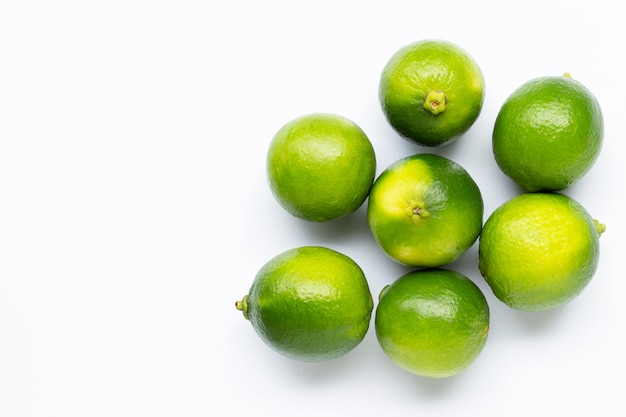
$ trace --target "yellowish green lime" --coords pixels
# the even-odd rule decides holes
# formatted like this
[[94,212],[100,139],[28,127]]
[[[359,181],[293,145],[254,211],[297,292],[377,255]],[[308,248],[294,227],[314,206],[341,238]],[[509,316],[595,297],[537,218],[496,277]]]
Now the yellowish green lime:
[[389,59],[382,72],[379,84],[379,98],[383,112],[391,126],[403,137],[408,140],[424,146],[439,146],[450,142],[466,132],[474,123],[480,114],[484,99],[485,80],[477,62],[463,49],[452,42],[434,39],[415,42],[401,48]]
[[557,191],[565,189],[578,181],[589,171],[596,161],[602,146],[603,138],[603,116],[597,98],[583,85],[566,74],[562,76],[550,76],[533,79],[522,85],[509,96],[502,106],[496,119],[492,137],[493,151],[497,164],[505,174],[511,178],[525,191]]
[[479,188],[467,171],[457,163],[442,156],[431,154],[415,154],[401,159],[390,165],[375,181],[370,193],[367,210],[368,224],[377,243],[387,255],[399,263],[414,267],[439,267],[451,263],[471,247],[478,237],[483,223],[483,199]]
[[425,269],[406,274],[384,289],[381,293],[375,316],[375,328],[378,340],[383,350],[392,361],[402,368],[414,374],[435,378],[441,378],[453,376],[464,370],[477,359],[487,341],[490,317],[489,306],[481,290],[467,277],[457,272],[445,269]]
[[284,356],[297,360],[311,362],[327,361],[343,355],[355,348],[364,338],[369,327],[373,305],[373,301],[365,275],[357,263],[346,255],[326,247],[306,246],[285,251],[267,262],[257,274],[248,293],[235,305],[250,321],[255,331],[266,344]]
[[358,125],[342,116],[325,113],[313,113],[293,120],[282,126],[272,139],[267,155],[267,173],[270,187],[279,204],[289,213],[299,218],[316,222],[322,222],[343,217],[357,210],[365,201],[375,176],[376,166],[375,152],[369,139]]
[[568,196],[557,193],[526,193],[517,196],[497,208],[486,221],[479,242],[479,267],[480,271],[498,299],[515,309],[529,311],[540,311],[558,307],[577,297],[589,283],[596,271],[600,253],[599,237],[605,230],[605,226],[592,218],[580,203]]

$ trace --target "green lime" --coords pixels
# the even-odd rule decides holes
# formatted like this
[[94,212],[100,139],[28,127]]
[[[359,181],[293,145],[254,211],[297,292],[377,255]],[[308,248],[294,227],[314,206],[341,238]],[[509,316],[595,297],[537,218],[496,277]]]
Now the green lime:
[[599,258],[599,237],[606,227],[592,218],[582,205],[570,197],[557,193],[524,193],[504,203],[493,212],[485,223],[479,242],[479,267],[480,271],[498,299],[515,309],[530,311],[548,310],[563,305],[580,294],[595,274]]
[[562,76],[552,76],[536,78],[524,84],[512,93],[503,104],[496,118],[492,137],[493,151],[498,166],[525,191],[558,191],[567,188],[582,178],[594,164],[600,152],[603,140],[603,118],[600,106],[594,95],[582,84],[566,74]]
[[468,367],[478,357],[484,346],[488,337],[490,313],[488,304],[481,290],[467,277],[454,271],[443,269],[425,269],[406,274],[384,289],[381,293],[375,316],[375,328],[378,340],[383,350],[390,359],[402,368],[415,374],[436,378],[448,377],[459,373]]
[[372,233],[377,243],[387,255],[399,263],[414,267],[438,267],[451,263],[473,245],[481,230],[483,218],[483,200],[479,188],[467,171],[457,163],[444,157],[432,154],[416,154],[398,160],[381,173],[372,186],[368,202],[367,213],[368,222]]
[[353,122],[339,115],[320,113],[315,113],[300,117],[289,122],[280,128],[271,141],[267,155],[267,171],[270,187],[276,199],[283,208],[296,217],[311,221],[322,222],[342,217],[356,211],[366,199],[375,176],[376,160],[373,146],[362,129]]
[[422,40],[405,46],[396,52],[387,63],[382,72],[379,85],[379,98],[383,112],[391,126],[406,139],[425,146],[438,146],[448,143],[467,131],[477,119],[482,109],[485,85],[483,74],[475,61],[465,50],[450,42],[441,40]]
[[266,344],[284,356],[301,361],[316,362],[329,360],[346,354],[358,345],[364,338],[369,327],[373,303],[367,280],[361,268],[350,257],[329,248],[314,246],[306,246],[285,251],[269,261],[259,270],[248,293],[236,306],[251,323],[256,332]]

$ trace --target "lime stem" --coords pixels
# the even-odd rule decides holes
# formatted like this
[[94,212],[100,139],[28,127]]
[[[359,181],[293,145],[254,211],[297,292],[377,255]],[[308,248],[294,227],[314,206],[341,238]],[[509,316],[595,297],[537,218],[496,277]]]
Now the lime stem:
[[599,235],[603,234],[606,230],[606,225],[602,223],[601,223],[597,220],[595,219],[593,220],[597,231]]
[[378,297],[379,301],[380,301],[385,293],[386,293],[390,286],[390,284],[386,285],[385,285],[380,292]]
[[242,300],[236,302],[235,305],[236,309],[243,312],[244,318],[249,319],[248,312],[248,295],[245,295],[242,299]]
[[427,95],[424,101],[423,105],[424,109],[435,115],[439,114],[445,111],[446,107],[446,97],[444,92],[440,90],[431,90]]

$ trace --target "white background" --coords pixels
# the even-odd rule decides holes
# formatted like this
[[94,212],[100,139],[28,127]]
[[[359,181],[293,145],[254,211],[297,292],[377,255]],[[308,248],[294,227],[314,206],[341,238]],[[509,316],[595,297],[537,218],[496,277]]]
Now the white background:
[[[319,1],[79,0],[1,0],[0,15],[0,415],[9,417],[287,415],[322,416],[435,415],[439,416],[626,415],[623,398],[625,362],[623,253],[624,215],[618,199],[624,185],[625,57],[623,43],[626,20],[616,1],[460,1]],[[497,169],[491,151],[491,131],[499,106],[513,90],[533,77],[566,73],[582,82],[597,96],[605,115],[605,143],[598,161],[584,179],[567,191],[608,227],[601,239],[601,261],[595,277],[582,295],[561,309],[537,314],[515,312],[496,300],[478,273],[476,245],[450,267],[467,275],[483,289],[491,306],[491,329],[487,344],[478,360],[461,375],[440,381],[416,377],[394,366],[380,350],[372,326],[364,342],[348,355],[328,363],[306,364],[283,358],[264,345],[233,305],[246,293],[258,269],[273,256],[292,247],[313,244],[325,245],[351,256],[366,272],[375,299],[383,286],[409,271],[388,259],[375,245],[365,222],[364,207],[346,219],[315,225],[288,216],[273,199],[265,178],[265,155],[270,139],[283,123],[309,112],[333,112],[350,118],[366,131],[377,152],[378,172],[402,156],[427,151],[447,156],[463,165],[482,188],[486,215],[520,191]],[[388,58],[401,46],[427,37],[454,41],[472,54],[484,72],[487,85],[484,109],[474,127],[456,143],[440,149],[424,149],[400,139],[385,122],[377,100],[378,75]]]

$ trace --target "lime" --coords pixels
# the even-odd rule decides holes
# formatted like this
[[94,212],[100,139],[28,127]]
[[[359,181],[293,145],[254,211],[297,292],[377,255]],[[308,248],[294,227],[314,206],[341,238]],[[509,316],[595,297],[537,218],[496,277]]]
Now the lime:
[[437,378],[449,377],[459,373],[468,367],[479,355],[487,340],[490,316],[488,304],[481,290],[467,277],[459,273],[445,269],[424,269],[406,274],[384,289],[381,293],[375,316],[375,328],[378,340],[383,350],[390,359],[402,368],[415,374]]
[[457,45],[444,40],[422,40],[402,47],[388,61],[381,74],[379,85],[379,99],[384,113],[390,125],[404,138],[424,146],[438,146],[448,143],[467,131],[477,119],[482,108],[485,84],[483,74],[474,59],[464,50]]
[[512,93],[503,104],[496,118],[492,137],[493,151],[497,163],[502,171],[526,191],[558,191],[569,187],[585,175],[594,164],[600,152],[603,139],[603,118],[600,106],[594,95],[582,84],[567,75],[563,76],[550,76],[533,79],[524,84]]
[[443,266],[452,262],[473,245],[481,231],[483,216],[483,201],[481,193],[477,185],[465,169],[457,163],[442,156],[431,154],[416,154],[398,160],[381,173],[372,186],[368,202],[367,213],[368,222],[372,233],[377,243],[387,255],[399,263],[414,267],[436,267]]
[[493,212],[485,223],[479,242],[479,267],[480,271],[498,299],[515,309],[530,311],[548,310],[564,304],[579,295],[591,280],[596,270],[599,258],[599,237],[606,227],[592,218],[582,205],[570,197],[557,193],[526,193],[517,196],[504,203]]
[[362,341],[369,327],[373,303],[367,280],[361,268],[349,257],[332,249],[316,246],[305,246],[288,250],[271,259],[259,270],[248,293],[236,306],[251,323],[256,332],[266,344],[284,356],[301,361],[318,362],[333,359],[348,353]]
[[296,217],[311,221],[322,222],[342,217],[357,210],[366,199],[375,176],[376,162],[373,146],[362,129],[353,122],[339,115],[323,113],[314,113],[297,118],[283,125],[272,139],[267,155],[267,172],[271,189],[276,199],[283,208]]

